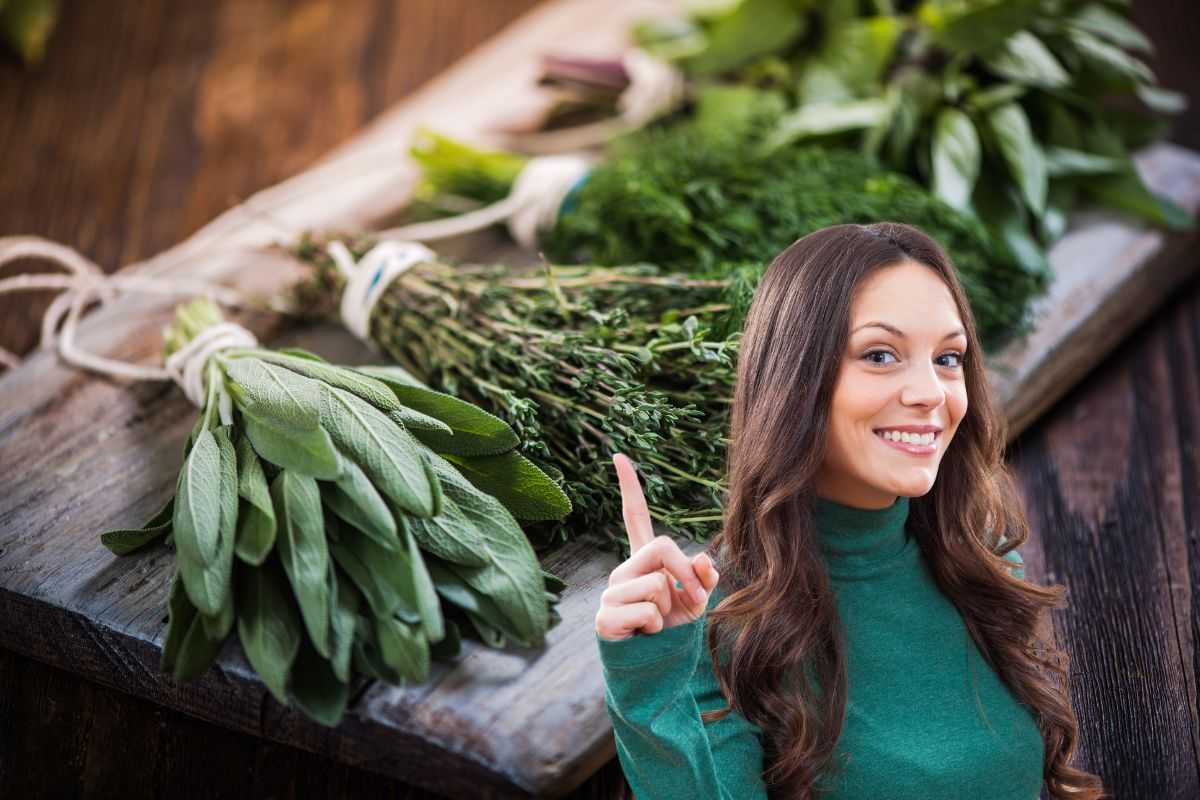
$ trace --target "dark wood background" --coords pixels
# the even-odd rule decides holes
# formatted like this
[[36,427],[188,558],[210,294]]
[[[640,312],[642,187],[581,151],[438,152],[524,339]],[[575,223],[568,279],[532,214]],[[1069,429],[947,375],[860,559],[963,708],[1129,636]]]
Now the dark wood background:
[[[533,5],[533,0],[341,0],[337,3],[230,0],[206,3],[66,2],[43,67],[31,73],[0,60],[0,234],[38,234],[72,245],[108,269],[161,252],[233,204],[303,169]],[[1069,606],[1055,615],[1055,630],[1071,655],[1072,697],[1081,721],[1079,764],[1102,774],[1114,797],[1200,798],[1200,743],[1196,683],[1200,659],[1200,421],[1200,279],[1196,279],[1013,446],[1012,455],[1034,531],[1025,553],[1031,579],[1067,585]],[[0,789],[5,796],[256,797],[391,795],[416,798],[430,795],[299,750],[233,732],[95,684],[6,650],[0,642]],[[1165,85],[1187,90],[1200,76],[1195,47],[1200,21],[1190,0],[1135,3],[1134,16],[1160,47],[1154,65]],[[0,345],[23,353],[33,344],[46,297],[0,298]],[[617,798],[623,782],[615,759],[578,791],[577,798]],[[1172,139],[1200,151],[1200,107],[1179,118]]]

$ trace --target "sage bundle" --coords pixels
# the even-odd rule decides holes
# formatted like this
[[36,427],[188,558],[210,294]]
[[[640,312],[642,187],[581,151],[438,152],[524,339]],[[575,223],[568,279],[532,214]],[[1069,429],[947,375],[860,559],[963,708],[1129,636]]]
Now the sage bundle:
[[174,370],[201,414],[189,436],[173,499],[141,529],[109,531],[101,539],[114,554],[127,555],[165,536],[174,544],[177,566],[169,596],[169,619],[161,666],[183,681],[203,673],[234,629],[249,662],[275,698],[325,725],[337,725],[345,712],[355,674],[393,683],[426,681],[432,658],[455,656],[465,635],[472,633],[488,646],[539,647],[559,614],[552,608],[564,584],[541,566],[518,521],[559,520],[570,512],[570,503],[557,484],[517,451],[519,440],[510,426],[488,412],[426,386],[400,367],[342,367],[299,349],[262,349],[244,329],[224,322],[211,301],[201,300],[180,307],[165,335],[168,371]]

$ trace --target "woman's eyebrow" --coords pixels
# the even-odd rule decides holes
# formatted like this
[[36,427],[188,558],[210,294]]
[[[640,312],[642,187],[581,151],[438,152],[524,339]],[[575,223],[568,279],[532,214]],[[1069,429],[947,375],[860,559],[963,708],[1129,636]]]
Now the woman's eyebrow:
[[[906,338],[906,335],[900,330],[894,326],[882,321],[870,321],[857,327],[851,332],[852,334],[864,328],[871,327],[877,327],[882,328],[901,338]],[[962,328],[957,328],[944,336],[942,341],[957,336],[965,336],[965,330]]]

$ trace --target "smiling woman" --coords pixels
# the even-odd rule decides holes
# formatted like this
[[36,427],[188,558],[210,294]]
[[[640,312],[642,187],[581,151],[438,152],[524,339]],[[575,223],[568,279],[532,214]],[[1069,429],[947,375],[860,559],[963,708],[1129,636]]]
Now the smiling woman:
[[625,458],[615,458],[632,555],[612,571],[595,623],[618,754],[638,800],[691,796],[721,798],[849,798],[1033,800],[1046,788],[1049,797],[1094,800],[1103,792],[1098,777],[1072,766],[1078,729],[1067,686],[1066,655],[1040,633],[1048,610],[1063,603],[1064,586],[1041,587],[1025,580],[1018,549],[1028,537],[1028,524],[1003,459],[1004,421],[994,407],[982,361],[976,325],[956,270],[939,244],[915,227],[896,223],[830,225],[801,238],[773,259],[754,295],[740,346],[729,450],[729,496],[722,528],[705,553],[687,559],[668,536],[653,537],[635,472]]

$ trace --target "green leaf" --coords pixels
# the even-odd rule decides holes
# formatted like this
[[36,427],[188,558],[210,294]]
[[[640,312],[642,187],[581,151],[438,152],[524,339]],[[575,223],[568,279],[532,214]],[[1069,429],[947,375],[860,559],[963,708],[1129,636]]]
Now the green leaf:
[[1121,171],[1124,166],[1120,160],[1109,157],[1063,147],[1050,146],[1045,149],[1045,155],[1047,174],[1052,177],[1079,175],[1113,174]]
[[320,418],[320,396],[322,384],[283,367],[265,362],[256,355],[259,351],[250,351],[239,357],[219,357],[219,362],[227,377],[228,388],[239,409],[259,422],[267,422],[275,428],[290,431],[312,431],[318,429]]
[[350,682],[350,669],[360,597],[358,592],[350,579],[342,577],[337,567],[331,563],[327,576],[331,600],[331,635],[332,639],[330,665],[338,680],[343,683]]
[[1040,0],[981,0],[970,2],[959,0],[927,0],[916,10],[916,16],[931,32],[939,43],[948,48],[972,54],[982,53],[998,48],[1012,35],[1025,28],[1041,14]]
[[383,660],[375,630],[375,619],[358,615],[355,628],[356,634],[352,649],[352,666],[355,671],[379,680],[394,684],[401,684],[404,679],[397,671]]
[[1015,187],[1000,180],[988,180],[986,176],[979,183],[972,200],[977,216],[984,221],[992,235],[1008,258],[1021,265],[1027,273],[1050,276],[1052,271],[1044,250],[1032,236],[1026,214]]
[[207,635],[216,641],[223,641],[232,629],[235,619],[232,573],[235,543],[238,525],[238,479],[236,453],[231,437],[231,426],[221,426],[213,432],[219,448],[221,472],[220,485],[220,542],[215,561],[205,568],[205,578],[221,598],[218,614],[212,615],[202,612],[204,625]]
[[901,18],[893,16],[875,16],[866,18],[853,19],[835,26],[829,31],[819,52],[804,63],[798,76],[797,89],[801,104],[843,101],[878,95],[882,92],[881,81],[887,66],[891,63],[902,26]]
[[1125,17],[1095,2],[1083,8],[1068,20],[1068,24],[1075,28],[1082,30],[1122,48],[1152,54],[1154,49],[1151,41]]
[[432,433],[444,436],[453,436],[453,431],[449,426],[440,420],[407,407],[402,407],[397,411],[389,412],[388,417],[402,426],[414,435],[418,432]]
[[422,461],[421,448],[408,432],[380,411],[354,395],[334,387],[325,387],[323,391],[323,425],[339,448],[351,457],[382,492],[404,510],[419,517],[431,517],[434,510],[433,489]]
[[1022,97],[1026,91],[1026,87],[1016,84],[997,84],[987,89],[970,93],[965,100],[965,106],[969,111],[976,112],[986,111],[997,106],[1014,101]]
[[328,658],[330,653],[329,640],[330,600],[326,579],[329,560],[320,495],[316,481],[310,477],[284,469],[271,484],[271,493],[280,527],[277,542],[280,558],[297,599],[305,626],[313,645],[323,657]]
[[428,642],[418,627],[394,617],[385,617],[375,619],[375,631],[381,658],[386,664],[397,672],[403,679],[419,683],[428,679],[430,659]]
[[350,688],[348,683],[340,681],[324,655],[317,652],[309,641],[304,640],[293,666],[291,685],[292,697],[297,705],[307,716],[323,725],[332,727],[338,725],[343,717],[349,700]]
[[135,529],[116,529],[101,534],[101,541],[114,555],[122,556],[133,552],[167,534],[172,528],[174,498],[172,497],[143,527]]
[[315,361],[306,358],[281,355],[270,351],[256,351],[256,358],[283,367],[306,377],[351,393],[382,411],[387,412],[400,411],[401,407],[396,397],[385,384],[354,369]]
[[1124,165],[1119,174],[1108,176],[1097,176],[1080,183],[1082,188],[1094,199],[1107,206],[1124,212],[1169,230],[1184,231],[1192,229],[1196,222],[1189,212],[1176,204],[1171,199],[1152,190],[1144,183],[1134,163],[1125,151],[1124,146],[1117,134],[1103,125],[1093,125],[1084,131],[1087,150],[1118,160]]
[[448,454],[444,456],[477,488],[495,497],[519,520],[556,520],[567,516],[572,510],[571,502],[559,486],[527,458],[514,450],[504,454],[466,458]]
[[981,57],[987,68],[997,75],[1017,83],[1049,89],[1067,86],[1071,81],[1071,77],[1042,41],[1028,31],[1021,31],[1008,38],[997,52]]
[[190,601],[202,614],[215,615],[220,611],[228,585],[228,572],[222,569],[219,561],[222,531],[222,464],[221,447],[212,431],[206,428],[200,433],[179,475],[172,523],[179,567]]
[[405,549],[386,550],[373,540],[363,536],[348,532],[328,544],[335,561],[346,573],[366,599],[375,617],[384,617],[399,613],[411,620],[420,619],[420,613],[409,555]]
[[335,484],[322,486],[322,495],[325,503],[337,516],[372,538],[385,549],[396,550],[399,545],[395,518],[391,510],[362,470],[347,458],[343,477]]
[[239,565],[237,569],[237,622],[239,639],[248,660],[273,696],[283,705],[289,704],[286,689],[292,666],[298,653],[303,635],[300,618],[284,575],[274,558],[260,566]]
[[322,357],[305,349],[294,347],[281,348],[276,352],[282,354],[310,360],[322,363],[329,363]]
[[452,620],[446,620],[446,628],[445,635],[439,642],[431,642],[430,650],[432,659],[447,660],[457,657],[461,651],[461,634],[458,625]]
[[276,534],[276,521],[268,483],[260,461],[247,435],[237,436],[236,446],[238,467],[238,495],[246,501],[239,512],[236,548],[236,555],[248,564],[261,565],[273,548]]
[[1135,91],[1144,104],[1152,110],[1164,114],[1174,114],[1184,111],[1188,106],[1187,97],[1183,93],[1167,89],[1163,87],[1138,84]]
[[803,16],[790,0],[743,0],[721,16],[706,21],[705,28],[706,45],[701,51],[683,62],[687,72],[694,77],[716,76],[748,63],[760,57],[780,50],[803,34],[807,27]]
[[168,601],[168,625],[161,658],[161,669],[172,674],[177,681],[190,681],[204,672],[216,660],[223,643],[211,641],[205,634],[203,624],[197,609],[189,600],[180,571],[176,571]]
[[317,479],[335,481],[341,476],[342,464],[332,440],[323,428],[303,429],[279,427],[274,419],[260,419],[243,412],[244,430],[254,449],[263,459],[284,469],[312,476]]
[[434,451],[462,455],[487,455],[511,450],[520,444],[520,440],[510,426],[501,419],[472,404],[451,395],[433,390],[420,384],[400,367],[359,367],[359,371],[376,378],[388,385],[403,406],[439,420],[449,426],[453,433],[448,435],[433,431],[412,431],[413,435]]
[[543,579],[539,562],[530,543],[514,519],[496,498],[479,491],[457,472],[451,464],[437,455],[432,455],[433,463],[441,482],[448,501],[453,501],[467,515],[479,520],[475,527],[483,535],[482,550],[488,562],[476,567],[453,563],[452,569],[477,591],[489,597],[498,607],[521,643],[527,646],[541,646],[547,628],[549,608],[543,593]]
[[1044,212],[1048,185],[1048,180],[1043,152],[1034,139],[1027,116],[1021,107],[1014,102],[997,107],[987,115],[989,126],[1010,173],[1021,190],[1021,194],[1029,208],[1039,215]]
[[404,533],[412,579],[411,584],[426,637],[431,642],[439,642],[445,636],[445,627],[437,592],[416,540],[405,524]]
[[1152,84],[1156,81],[1152,71],[1145,63],[1117,47],[1102,40],[1083,30],[1073,28],[1069,33],[1069,38],[1081,55],[1103,75],[1111,79],[1127,83],[1131,82]]
[[804,105],[782,117],[764,141],[762,147],[765,154],[777,149],[808,138],[877,126],[888,115],[889,105],[885,98],[877,97],[869,99]]
[[980,142],[974,126],[969,117],[957,108],[946,107],[938,116],[934,133],[932,159],[934,193],[950,205],[960,210],[968,210],[969,200],[980,170],[981,156]]

